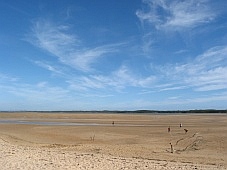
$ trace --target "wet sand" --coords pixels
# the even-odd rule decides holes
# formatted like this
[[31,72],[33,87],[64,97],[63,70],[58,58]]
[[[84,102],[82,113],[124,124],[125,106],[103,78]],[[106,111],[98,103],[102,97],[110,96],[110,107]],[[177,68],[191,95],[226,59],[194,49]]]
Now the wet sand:
[[[227,169],[227,114],[221,114],[203,115],[195,114],[161,115],[125,114],[100,114],[90,113],[82,114],[56,113],[29,113],[0,113],[0,161],[1,169],[103,169]],[[188,130],[186,134],[184,128]],[[170,126],[170,132],[167,131]],[[179,126],[182,122],[182,127]]]

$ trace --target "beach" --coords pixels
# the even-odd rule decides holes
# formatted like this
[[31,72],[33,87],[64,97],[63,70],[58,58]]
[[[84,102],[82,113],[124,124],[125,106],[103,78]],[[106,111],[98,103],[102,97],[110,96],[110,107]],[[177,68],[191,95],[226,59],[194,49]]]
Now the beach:
[[0,116],[0,161],[1,169],[5,170],[12,169],[98,169],[186,169],[227,169],[227,114],[121,114],[81,113],[65,113],[13,112],[2,112]]

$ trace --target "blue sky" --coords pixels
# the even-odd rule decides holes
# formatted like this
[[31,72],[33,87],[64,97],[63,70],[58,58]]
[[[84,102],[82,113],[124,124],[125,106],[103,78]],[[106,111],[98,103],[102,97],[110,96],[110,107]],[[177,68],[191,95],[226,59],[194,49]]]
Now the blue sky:
[[2,0],[0,4],[0,95],[0,110],[116,110],[136,110],[141,109],[164,110],[211,109],[227,109],[227,4],[225,0],[132,0],[100,0],[96,1],[84,0],[68,0],[64,1],[42,0],[33,1],[27,0],[20,1]]

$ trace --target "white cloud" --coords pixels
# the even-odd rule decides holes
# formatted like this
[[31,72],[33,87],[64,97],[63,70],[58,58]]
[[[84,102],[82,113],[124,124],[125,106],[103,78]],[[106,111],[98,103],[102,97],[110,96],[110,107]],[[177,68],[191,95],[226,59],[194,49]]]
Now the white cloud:
[[36,84],[27,84],[20,81],[20,79],[8,75],[2,74],[0,74],[0,92],[2,95],[2,102],[6,104],[4,106],[3,104],[1,109],[5,110],[13,110],[15,106],[16,110],[18,110],[23,109],[23,110],[28,108],[31,110],[41,110],[44,108],[48,109],[58,108],[59,104],[63,103],[63,101],[65,102],[71,99],[71,96],[68,90],[64,88],[57,86],[53,86],[51,85],[47,82],[40,82]]
[[155,80],[156,82],[156,77],[152,75],[151,76],[143,77],[136,75],[127,67],[123,65],[123,66],[112,74],[115,76],[113,76],[116,81],[117,79],[119,83],[117,84],[126,86],[143,87],[149,87],[154,84]]
[[14,82],[18,80],[18,78],[16,77],[11,76],[7,74],[1,73],[0,74],[0,82],[2,80],[3,81],[7,81]]
[[114,47],[115,46],[107,45],[106,46],[102,46],[90,49],[87,49],[75,51],[71,53],[70,53],[68,57],[65,57],[61,59],[62,62],[67,64],[71,66],[81,70],[84,71],[92,71],[91,64],[96,62],[99,58],[110,53],[113,53],[117,51]]
[[[27,84],[16,82],[18,83],[13,83],[5,85],[0,84],[0,93],[7,96],[3,99],[5,100],[0,101],[1,103],[5,103],[0,109],[5,110],[39,110],[37,111],[48,110],[83,110],[87,109],[89,110],[93,108],[87,108],[88,105],[89,107],[89,102],[85,101],[82,101],[80,96],[76,93],[68,89],[63,87],[50,85],[48,82],[39,82],[36,84]],[[12,95],[12,100],[10,99]]]
[[56,74],[65,75],[63,71],[59,68],[57,68],[57,67],[50,64],[46,62],[38,61],[34,61],[35,64],[48,70],[51,72],[55,73]]
[[106,90],[108,89],[110,91],[115,90],[120,91],[128,87],[149,88],[153,85],[156,80],[156,76],[140,77],[135,75],[127,66],[123,65],[117,70],[113,72],[109,75],[108,76],[100,75],[91,75],[85,76],[75,77],[68,81],[70,88],[79,91],[83,90],[86,91],[92,89],[101,89]]
[[175,86],[175,84],[173,88],[172,85],[170,87],[162,88],[161,87],[160,91],[164,91],[177,90],[186,89],[189,87],[187,86],[181,86],[179,85]]
[[203,54],[197,57],[196,58],[193,63],[187,65],[186,68],[188,77],[184,79],[186,82],[193,85],[194,86],[198,87],[197,90],[204,90],[202,91],[208,90],[206,91],[211,90],[226,89],[227,87],[223,85],[227,83],[227,73],[226,75],[227,69],[227,46],[221,46],[223,47],[218,46],[220,47],[215,47],[208,50]]
[[211,21],[216,17],[215,10],[212,10],[211,6],[209,6],[209,0],[190,0],[186,1],[176,0],[169,1],[159,0],[143,0],[144,4],[148,7],[148,10],[137,10],[136,14],[143,24],[144,22],[154,25],[156,29],[172,29],[191,28],[195,27],[201,24],[206,23]]
[[[191,88],[195,91],[209,91],[222,89],[226,89],[227,79],[227,74],[225,74],[227,71],[227,47],[223,46],[221,47],[215,47],[208,50],[203,54],[198,56],[192,61],[187,63],[171,65],[157,66],[153,68],[157,74],[144,77],[139,76],[132,72],[130,68],[125,65],[123,65],[117,70],[106,76],[94,74],[77,76],[69,76],[66,81],[69,85],[70,89],[78,91],[89,91],[93,89],[100,90],[107,90],[107,89],[111,91],[120,90],[120,91],[128,87],[133,87],[137,88],[150,89],[142,94],[149,93],[151,89],[153,92],[157,92],[177,90],[181,90]],[[44,64],[43,66],[52,71],[56,72],[56,68]]]
[[[144,90],[139,94],[144,94],[167,91],[172,91],[190,89],[190,88],[195,91],[211,91],[225,89],[227,88],[226,83],[227,85],[227,56],[226,58],[227,50],[227,46],[218,46],[220,47],[215,47],[208,50],[194,59],[187,63],[168,64],[161,66],[156,66],[152,65],[152,70],[154,70],[154,74],[146,76],[141,76],[133,72],[130,68],[125,65],[123,65],[118,69],[107,75],[96,74],[82,75],[78,76],[69,75],[65,80],[68,84],[68,89],[79,92],[81,94],[92,90],[96,90],[97,94],[95,95],[99,95],[106,94],[107,90],[109,94],[117,91],[120,92],[124,91],[127,87],[141,88]],[[47,64],[37,62],[43,67],[45,67],[51,71],[56,72],[58,71],[56,67],[53,67]]]
[[74,46],[79,44],[79,40],[78,39],[75,35],[71,35],[66,32],[69,30],[69,27],[65,25],[56,25],[48,21],[44,20],[38,20],[33,24],[31,36],[29,40],[35,45],[47,51],[56,56],[61,57],[63,54],[68,53],[72,50]]
[[223,83],[224,84],[220,84],[206,85],[202,86],[195,89],[197,91],[210,91],[215,90],[226,89],[227,87],[226,86],[226,82],[225,84]]
[[90,48],[83,46],[79,38],[74,34],[70,33],[70,27],[66,25],[57,25],[46,20],[37,20],[33,25],[31,34],[27,38],[28,41],[34,45],[50,53],[58,58],[60,62],[64,64],[85,72],[92,70],[91,64],[95,63],[99,58],[110,53],[116,52],[117,51],[115,47],[119,46],[119,44],[114,44],[101,46]]
[[[211,104],[215,101],[223,102],[227,101],[227,99],[226,95],[219,95],[221,96],[207,97],[203,97],[194,99],[184,99],[184,101],[181,97],[175,96],[177,97],[172,97],[166,98],[160,101],[161,100],[150,100],[140,99],[135,98],[130,100],[120,101],[108,106],[108,109],[113,110],[113,109],[118,110],[116,109],[123,110],[137,110],[142,109],[161,110],[177,110],[196,109],[201,109],[212,108]],[[226,108],[222,108],[220,109],[224,109]]]
[[49,85],[47,82],[40,82],[36,84],[28,84],[16,83],[9,85],[2,86],[0,87],[6,91],[4,92],[7,92],[13,94],[13,95],[21,97],[25,99],[25,101],[29,101],[46,102],[57,102],[65,100],[69,97],[68,92],[69,94],[69,91],[60,87],[57,87]]
[[226,75],[227,69],[227,46],[217,46],[219,47],[214,47],[208,50],[201,55],[197,56],[195,59],[190,62],[182,64],[168,65],[157,67],[154,69],[158,70],[162,78],[167,80],[171,84],[167,87],[164,87],[163,90],[172,90],[184,88],[192,88],[196,91],[209,91],[216,90],[227,89],[227,73]]

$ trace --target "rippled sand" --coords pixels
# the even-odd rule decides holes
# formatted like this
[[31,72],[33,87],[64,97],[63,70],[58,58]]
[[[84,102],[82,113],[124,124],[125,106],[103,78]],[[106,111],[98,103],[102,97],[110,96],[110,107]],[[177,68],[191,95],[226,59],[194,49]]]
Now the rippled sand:
[[[113,114],[74,114],[30,113],[0,113],[0,145],[0,161],[1,169],[102,169],[227,169],[227,115],[223,114],[211,115],[147,115]],[[183,127],[179,127],[180,123],[182,123]],[[14,121],[21,121],[18,124]],[[38,122],[46,122],[46,124],[40,123]],[[184,128],[188,130],[186,134]],[[56,122],[51,124],[47,122]],[[170,126],[170,132],[167,131]]]

